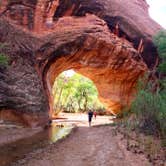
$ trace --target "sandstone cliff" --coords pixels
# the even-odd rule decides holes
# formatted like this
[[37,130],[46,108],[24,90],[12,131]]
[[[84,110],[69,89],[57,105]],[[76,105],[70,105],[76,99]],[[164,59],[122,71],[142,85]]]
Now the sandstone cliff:
[[143,0],[139,1],[135,0],[130,1],[126,0],[121,1],[109,0],[101,1],[103,0],[56,0],[52,1],[40,0],[10,0],[7,2],[2,0],[0,10],[1,14],[0,23],[0,41],[3,46],[0,51],[9,56],[9,66],[0,68],[0,108],[13,110],[11,112],[18,116],[28,124],[33,125],[44,123],[48,118],[48,113],[52,108],[52,103],[51,90],[54,80],[59,73],[65,70],[72,69],[90,78],[95,84],[99,92],[99,96],[102,102],[107,106],[108,110],[117,113],[125,106],[129,106],[134,96],[136,83],[139,77],[143,75],[148,69],[152,69],[156,62],[157,52],[152,41],[152,37],[161,27],[150,18],[148,14],[148,4]]

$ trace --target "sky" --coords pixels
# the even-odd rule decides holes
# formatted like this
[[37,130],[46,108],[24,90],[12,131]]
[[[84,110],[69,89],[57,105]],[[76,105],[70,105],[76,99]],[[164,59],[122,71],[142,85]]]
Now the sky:
[[71,77],[75,74],[74,70],[67,70],[65,71],[64,72],[65,76],[67,77]]
[[157,22],[165,28],[166,28],[166,0],[147,0],[148,4],[150,5],[149,10],[150,16]]

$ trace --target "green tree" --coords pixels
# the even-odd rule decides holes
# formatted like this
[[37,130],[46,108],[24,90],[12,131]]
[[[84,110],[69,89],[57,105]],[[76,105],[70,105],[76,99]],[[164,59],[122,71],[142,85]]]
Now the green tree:
[[102,105],[98,99],[98,94],[97,90],[92,81],[85,77],[77,73],[70,77],[67,76],[63,73],[56,78],[53,88],[54,104],[55,113],[56,112],[57,113],[60,111],[74,112],[81,111],[85,111],[89,109],[90,108],[98,108]]
[[[96,89],[91,81],[86,79],[87,78],[80,78],[80,82],[77,84],[76,91],[74,97],[76,98],[79,108],[79,110],[87,111],[87,108],[89,104],[89,107],[92,105],[94,97],[96,99],[97,94],[97,90]],[[81,105],[83,106],[81,109]]]
[[159,70],[162,74],[166,74],[166,30],[162,30],[164,31],[160,31],[154,38],[154,42],[157,47],[158,52],[159,54],[160,59],[161,57],[161,63],[160,63],[158,68]]
[[161,57],[161,61],[158,67],[159,75],[159,77],[161,85],[163,91],[166,91],[165,88],[166,90],[166,77],[165,79],[166,73],[166,30],[163,30],[159,32],[154,38],[154,42],[157,47],[157,48],[159,55],[160,59]]
[[62,98],[61,100],[65,86],[66,80],[66,78],[64,74],[61,74],[55,82],[53,86],[53,93],[52,91],[54,98],[54,110],[56,110],[56,113],[60,112],[62,108]]
[[154,37],[154,42],[157,47],[158,53],[161,60],[157,70],[158,70],[160,76],[159,78],[159,82],[161,83],[159,87],[156,91],[152,91],[153,86],[152,88],[153,80],[149,81],[147,85],[144,85],[140,88],[136,98],[132,105],[131,109],[136,115],[137,120],[134,121],[137,122],[139,128],[143,129],[143,131],[148,133],[151,134],[155,134],[160,135],[166,139],[166,125],[165,121],[166,117],[166,78],[165,80],[166,72],[166,32],[165,30],[160,32]]

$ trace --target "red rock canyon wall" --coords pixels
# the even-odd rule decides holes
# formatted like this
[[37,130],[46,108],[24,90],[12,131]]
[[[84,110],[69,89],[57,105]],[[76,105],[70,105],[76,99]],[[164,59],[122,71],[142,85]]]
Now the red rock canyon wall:
[[0,52],[9,56],[9,67],[0,66],[0,109],[6,109],[15,110],[17,113],[27,124],[32,126],[44,124],[48,119],[48,111],[52,109],[52,104],[51,89],[55,78],[61,72],[68,69],[72,69],[90,78],[95,84],[99,92],[99,97],[103,103],[107,106],[108,110],[118,114],[124,106],[129,106],[136,92],[135,88],[137,81],[147,70],[151,70],[156,62],[157,52],[152,40],[153,35],[162,28],[150,18],[148,14],[148,6],[145,0],[120,1],[110,0],[52,0],[10,0],[8,1],[1,1],[0,10],[0,40],[1,44],[5,43],[5,47],[0,48]]

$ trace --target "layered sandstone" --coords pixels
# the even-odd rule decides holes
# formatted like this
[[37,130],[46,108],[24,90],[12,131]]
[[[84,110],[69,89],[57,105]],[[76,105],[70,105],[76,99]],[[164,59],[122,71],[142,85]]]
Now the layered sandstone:
[[[147,69],[141,57],[138,53],[133,47],[127,40],[118,38],[117,36],[109,32],[109,30],[104,22],[100,20],[96,17],[91,15],[86,16],[86,21],[81,21],[85,18],[77,19],[73,19],[69,17],[64,18],[59,20],[57,24],[57,32],[58,30],[58,25],[61,25],[61,22],[65,23],[70,22],[70,25],[65,24],[67,25],[61,28],[58,34],[64,42],[66,37],[70,39],[73,42],[69,45],[65,45],[61,46],[61,53],[63,57],[58,58],[55,62],[51,60],[50,63],[52,63],[47,73],[46,79],[50,92],[54,81],[57,75],[65,70],[72,69],[80,73],[89,78],[93,81],[97,88],[99,92],[99,97],[106,105],[109,110],[115,113],[125,106],[130,104],[131,100],[133,97],[137,80]],[[53,52],[53,56],[58,55],[58,52]],[[51,43],[56,42],[55,38],[54,41],[48,41]],[[64,30],[67,35],[67,36],[64,35]],[[88,29],[84,28],[88,25]],[[72,30],[69,26],[72,25]],[[58,41],[60,42],[60,38]]]
[[[52,109],[52,102],[51,91],[53,83],[57,75],[65,70],[72,69],[90,78],[95,84],[99,92],[99,97],[103,103],[107,106],[108,110],[117,113],[124,107],[129,106],[135,95],[135,87],[138,79],[149,69],[146,67],[153,68],[157,54],[156,49],[152,42],[152,37],[161,27],[148,17],[147,4],[143,1],[117,1],[109,0],[103,1],[99,0],[77,1],[66,1],[62,0],[58,1],[34,0],[29,1],[25,0],[15,1],[9,0],[9,3],[2,3],[1,7],[0,32],[0,42],[5,43],[5,47],[2,47],[0,51],[8,55],[10,60],[9,67],[1,67],[0,78],[1,76],[0,87],[0,107],[4,109],[16,110],[19,116],[29,124],[30,123],[29,116],[34,123],[38,117],[40,123],[43,123],[48,117],[48,111]],[[131,12],[135,10],[134,14]]]

